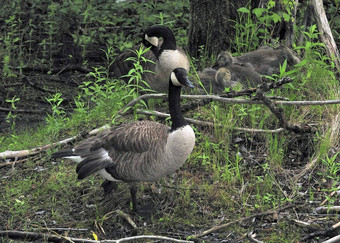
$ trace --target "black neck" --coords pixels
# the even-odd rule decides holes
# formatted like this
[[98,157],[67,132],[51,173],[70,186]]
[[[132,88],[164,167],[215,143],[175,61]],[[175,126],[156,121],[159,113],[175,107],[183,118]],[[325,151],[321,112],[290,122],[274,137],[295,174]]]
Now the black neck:
[[164,50],[176,50],[177,46],[176,45],[176,40],[174,35],[170,29],[165,27],[161,27],[157,29],[157,36],[163,38],[163,42],[160,48],[160,53]]
[[184,118],[181,112],[180,100],[181,86],[174,86],[170,80],[169,89],[169,96],[168,98],[169,102],[169,106],[170,114],[172,122],[171,131],[173,131],[177,129],[186,125],[187,125],[187,123]]

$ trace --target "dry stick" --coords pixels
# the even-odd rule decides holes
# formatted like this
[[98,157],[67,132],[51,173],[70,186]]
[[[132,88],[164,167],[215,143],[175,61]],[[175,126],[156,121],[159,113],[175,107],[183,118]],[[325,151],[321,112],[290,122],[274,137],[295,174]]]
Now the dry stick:
[[[238,104],[264,104],[263,102],[258,100],[242,99],[238,99],[226,98],[218,96],[212,95],[181,95],[182,100],[183,99],[193,99],[208,100],[217,101],[225,103]],[[273,101],[273,103],[278,105],[295,106],[319,105],[321,105],[340,104],[340,100],[327,100],[323,101]],[[128,108],[135,105],[137,103],[142,100],[153,99],[166,99],[168,95],[164,94],[146,94],[138,97],[130,102],[118,112],[118,114],[123,115],[125,115],[131,113],[131,111],[128,111]]]
[[84,228],[78,228],[80,229],[76,228],[33,228],[33,230],[41,230],[56,231],[89,231],[88,229]]
[[[331,197],[336,193],[338,192],[336,191],[340,189],[340,185],[339,185],[336,190],[331,193],[329,199]],[[319,205],[322,206],[328,201],[328,198],[327,198]]]
[[27,161],[29,159],[27,158],[25,159],[15,161],[11,161],[3,163],[0,163],[0,168],[3,167],[10,165],[12,165]]
[[340,211],[340,206],[329,206],[331,207],[319,206],[321,207],[317,207],[314,211],[315,213],[320,214],[336,213],[339,213]]
[[15,109],[0,107],[0,111],[18,113],[33,113],[37,114],[46,113],[46,111],[42,110],[29,110]]
[[340,235],[338,235],[334,237],[322,242],[323,243],[335,243],[340,241]]
[[50,241],[59,242],[65,241],[66,240],[70,242],[75,242],[75,243],[79,242],[86,243],[118,243],[132,241],[141,240],[143,239],[148,240],[146,239],[155,240],[161,240],[173,242],[184,243],[193,243],[193,241],[189,241],[176,239],[162,236],[144,235],[129,237],[116,240],[100,240],[102,241],[94,240],[90,240],[78,238],[66,237],[57,235],[49,234],[44,234],[31,232],[17,231],[13,231],[7,230],[9,231],[0,231],[0,236],[6,236],[10,238],[19,238],[35,240],[42,239]]
[[[83,137],[87,134],[85,133],[81,133],[77,135],[51,144],[50,144],[34,148],[30,150],[11,151],[7,151],[0,153],[0,159],[17,158],[36,154],[46,150],[53,146],[58,145],[67,144],[73,141]],[[109,128],[111,126],[107,125],[95,129],[87,133],[90,135],[95,135],[101,131]],[[4,163],[0,164],[0,168],[1,167],[8,164]]]
[[256,234],[257,233],[251,232],[247,234],[247,238],[248,238],[250,242],[261,243],[262,243],[264,242],[256,239],[255,240]]
[[0,159],[17,158],[32,155],[39,153],[48,149],[53,146],[61,144],[66,144],[79,138],[83,136],[83,134],[79,134],[79,135],[68,138],[61,141],[46,145],[34,148],[30,150],[11,151],[7,151],[0,153]]
[[265,212],[261,213],[254,214],[250,216],[245,217],[240,219],[229,222],[221,225],[215,226],[201,233],[194,235],[190,236],[191,239],[199,238],[214,232],[227,227],[233,224],[241,222],[247,220],[249,220],[255,217],[263,216],[273,214],[278,212],[292,207],[296,205],[294,204],[289,204],[289,205],[279,208],[275,210],[269,210]]
[[[284,128],[275,129],[275,130],[255,129],[245,128],[235,127],[231,129],[238,131],[245,132],[264,133],[262,132],[269,133],[279,133],[285,130]],[[222,124],[215,124],[211,122],[203,121],[198,120],[190,118],[186,118],[184,119],[190,123],[201,126],[210,127],[218,126],[220,127],[224,127],[224,125]],[[159,117],[166,118],[170,117],[170,114],[160,112],[156,111],[147,111],[138,109],[137,108],[136,113],[146,115],[154,115]]]
[[138,228],[134,221],[133,221],[129,215],[118,209],[117,208],[116,213],[121,216],[135,229],[137,229]]
[[339,222],[335,224],[331,226],[331,227],[324,231],[317,231],[307,235],[308,236],[303,237],[300,241],[306,241],[320,236],[329,237],[330,234],[334,232],[334,230],[338,228],[339,226],[340,228],[340,222]]

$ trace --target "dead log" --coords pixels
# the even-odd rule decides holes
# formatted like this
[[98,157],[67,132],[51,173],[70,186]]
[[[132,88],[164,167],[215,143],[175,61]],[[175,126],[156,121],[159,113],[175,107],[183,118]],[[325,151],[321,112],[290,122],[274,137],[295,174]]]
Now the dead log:
[[337,73],[338,78],[340,74],[340,55],[335,42],[329,25],[323,5],[323,1],[321,0],[311,0],[312,5],[314,10],[314,15],[317,22],[318,27],[320,34],[321,41],[326,45],[326,50],[327,54],[335,64],[336,65],[338,74]]

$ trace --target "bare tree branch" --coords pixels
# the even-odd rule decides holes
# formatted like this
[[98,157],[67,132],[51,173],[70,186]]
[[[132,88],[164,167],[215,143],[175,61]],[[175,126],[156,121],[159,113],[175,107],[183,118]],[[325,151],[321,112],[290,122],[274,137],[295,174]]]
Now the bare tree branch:
[[[312,239],[316,237],[322,236],[326,237],[330,237],[330,236],[334,231],[336,229],[340,227],[340,222],[339,222],[335,224],[329,228],[323,231],[316,231],[310,234],[309,234],[301,239],[300,241],[304,242],[305,241]],[[332,242],[337,242],[335,241],[329,241]]]
[[[224,97],[212,95],[181,95],[181,99],[201,100],[205,100],[218,101],[223,103],[240,104],[264,104],[261,100],[240,99],[224,98]],[[277,105],[292,106],[300,106],[317,105],[321,105],[340,104],[340,100],[327,100],[323,101],[273,101],[273,103]],[[130,102],[117,113],[121,115],[125,115],[130,113],[133,111],[129,111],[128,108],[133,106],[137,103],[142,100],[155,99],[167,99],[167,94],[146,94],[138,97]]]
[[215,226],[201,233],[194,235],[190,236],[191,239],[194,239],[199,238],[214,232],[227,227],[233,224],[238,223],[243,221],[253,219],[251,218],[258,217],[273,214],[278,212],[295,206],[295,204],[290,204],[283,207],[279,208],[275,210],[271,210],[261,213],[254,214],[250,216],[242,218],[220,225]]
[[[275,129],[275,130],[255,129],[247,128],[233,127],[232,130],[234,130],[244,132],[264,133],[279,133],[285,130],[284,128]],[[221,124],[215,124],[211,122],[203,121],[198,120],[190,118],[185,118],[185,120],[192,124],[195,124],[200,126],[211,127],[217,126],[222,127],[226,126],[225,125]],[[156,111],[147,111],[138,109],[135,111],[139,114],[148,115],[154,115],[159,117],[166,118],[170,117],[170,114],[160,112]]]
[[24,113],[32,113],[37,114],[46,113],[46,110],[29,110],[15,109],[0,107],[0,111],[9,112]]
[[92,240],[77,238],[67,237],[59,235],[51,234],[47,234],[30,232],[18,231],[13,231],[9,230],[7,231],[0,231],[0,236],[6,236],[12,239],[15,238],[27,239],[36,240],[42,239],[55,242],[64,242],[66,239],[68,242],[72,242],[79,243],[77,242],[86,243],[117,243],[133,241],[140,240],[162,240],[171,242],[186,243],[193,243],[193,241],[181,240],[168,237],[160,236],[148,235],[144,235],[129,237],[124,238],[116,240],[102,240],[100,241],[96,240]]

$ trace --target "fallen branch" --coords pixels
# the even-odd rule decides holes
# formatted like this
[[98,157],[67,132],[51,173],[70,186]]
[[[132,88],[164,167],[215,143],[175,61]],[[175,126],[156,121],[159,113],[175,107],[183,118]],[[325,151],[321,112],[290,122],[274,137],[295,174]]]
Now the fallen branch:
[[[301,239],[301,241],[306,241],[312,239],[316,237],[322,236],[327,237],[331,237],[331,235],[334,231],[336,229],[339,227],[340,227],[340,222],[339,222],[335,224],[329,228],[324,231],[317,231],[310,234],[309,234]],[[329,241],[332,242],[334,241]]]
[[30,232],[18,231],[14,231],[8,230],[6,231],[0,231],[0,236],[4,237],[5,236],[12,239],[20,238],[21,239],[39,240],[42,239],[45,241],[63,242],[66,240],[70,242],[72,242],[79,243],[77,242],[86,243],[118,243],[131,241],[142,240],[160,240],[172,242],[185,243],[193,243],[193,241],[181,240],[162,236],[144,235],[129,237],[124,238],[116,240],[100,240],[102,241],[94,240],[89,240],[85,239],[68,237],[52,234],[46,234]]
[[[235,104],[264,104],[261,100],[240,99],[224,98],[224,97],[212,95],[181,95],[181,99],[185,99],[198,100],[196,99],[204,100],[219,101],[219,102]],[[323,101],[273,101],[273,103],[277,105],[292,106],[300,106],[317,105],[321,105],[340,104],[340,100],[327,100]],[[146,94],[138,97],[130,102],[117,113],[123,115],[129,114],[133,112],[128,109],[133,106],[137,103],[142,100],[155,99],[167,99],[167,94]]]
[[[7,151],[0,153],[0,159],[16,158],[33,155],[39,153],[48,149],[54,146],[59,145],[67,144],[73,141],[81,138],[86,136],[87,134],[85,133],[81,133],[77,135],[54,143],[42,146],[28,150],[12,151]],[[87,135],[95,135],[101,131],[110,127],[109,125],[105,125],[103,126],[90,131]],[[8,162],[0,164],[0,168],[1,167],[8,164]]]
[[59,74],[66,71],[78,71],[84,73],[88,73],[93,71],[92,69],[78,65],[66,65],[68,66],[57,68],[52,68],[52,69],[48,66],[31,66],[21,67],[22,71],[27,72],[32,71],[36,71],[46,73],[50,72],[52,74]]
[[335,243],[340,241],[340,235],[338,235],[334,237],[322,242],[323,243]]
[[[66,144],[79,138],[83,136],[84,135],[80,134],[79,135],[69,138],[65,139],[61,141],[46,145],[34,148],[29,150],[11,151],[7,151],[0,153],[0,159],[17,158],[32,155],[39,153],[48,149],[53,146],[57,145]],[[1,163],[0,165],[1,167]]]
[[281,127],[282,127],[287,130],[292,131],[296,133],[309,133],[313,130],[312,129],[309,125],[302,125],[292,124],[288,121],[284,115],[284,111],[282,107],[277,107],[275,103],[265,96],[264,93],[265,92],[269,90],[269,86],[264,86],[264,85],[260,87],[258,87],[256,91],[255,98],[261,100],[268,108],[278,119]]
[[41,230],[56,231],[89,231],[88,229],[84,228],[78,228],[80,229],[74,228],[35,228],[32,230]]
[[209,234],[227,227],[233,224],[237,223],[257,217],[273,214],[278,212],[292,207],[296,205],[294,204],[289,204],[289,205],[279,208],[275,210],[271,210],[261,213],[254,214],[250,216],[245,217],[237,220],[231,221],[227,223],[220,225],[215,226],[201,233],[194,235],[192,235],[188,238],[193,239],[194,239],[202,237]]
[[317,207],[314,211],[315,213],[320,214],[336,213],[339,213],[340,211],[340,206],[332,206],[328,207],[320,206],[321,207]]
[[328,200],[330,198],[333,196],[334,196],[334,194],[338,192],[340,189],[340,185],[339,185],[336,190],[331,193],[330,196],[330,197],[325,199],[320,205],[321,206],[323,206]]
[[137,229],[138,228],[134,221],[131,219],[130,215],[129,215],[118,209],[117,208],[116,213],[122,217],[135,229]]
[[19,113],[30,113],[39,114],[46,113],[46,111],[44,110],[29,110],[15,109],[0,107],[0,111],[8,112]]
[[27,161],[29,159],[27,158],[25,159],[13,161],[9,161],[4,163],[0,163],[0,168],[3,167],[10,165],[14,166],[16,164]]
[[[275,129],[275,130],[255,129],[247,128],[233,127],[232,130],[244,132],[263,133],[279,133],[285,130],[284,128]],[[185,120],[192,124],[198,125],[200,126],[211,127],[213,128],[214,126],[225,127],[225,125],[221,124],[215,124],[211,122],[203,121],[198,120],[190,118],[185,118]],[[160,112],[156,111],[148,111],[137,109],[136,112],[138,114],[149,115],[151,116],[152,115],[164,118],[166,118],[170,117],[170,114]]]
[[251,232],[247,234],[247,238],[248,238],[250,242],[261,243],[262,243],[264,242],[256,239],[255,240],[256,234],[257,233]]

